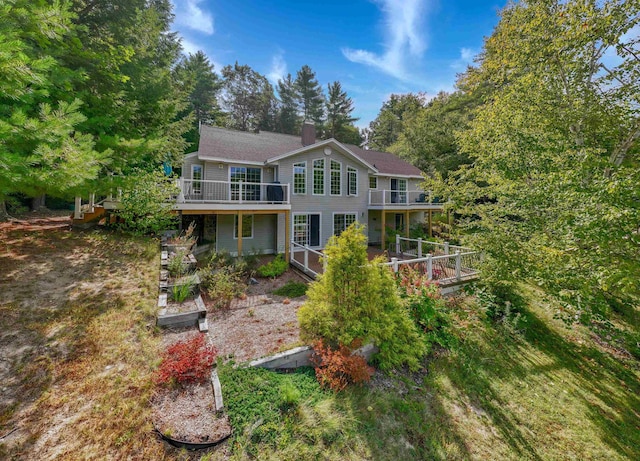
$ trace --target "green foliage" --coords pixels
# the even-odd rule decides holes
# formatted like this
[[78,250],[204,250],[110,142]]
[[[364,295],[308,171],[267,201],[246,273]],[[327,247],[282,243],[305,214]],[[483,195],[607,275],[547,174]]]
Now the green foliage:
[[326,115],[325,134],[325,138],[334,138],[339,141],[359,145],[362,140],[357,129],[353,130],[353,123],[359,119],[350,116],[354,109],[352,99],[348,97],[346,91],[343,91],[339,80],[327,85]]
[[236,62],[234,66],[227,65],[222,70],[224,92],[222,98],[223,107],[229,114],[229,127],[244,131],[252,131],[260,128],[264,129],[265,124],[272,123],[269,119],[273,117],[273,104],[275,100],[273,88],[266,78],[252,69],[247,65],[240,65]]
[[448,311],[447,305],[441,295],[437,283],[428,280],[427,275],[422,273],[416,268],[404,264],[397,275],[397,282],[401,291],[401,295],[405,301],[414,322],[423,333],[426,346],[430,348],[434,343],[446,348],[453,348],[457,343],[457,338],[451,328],[452,321]]
[[387,267],[380,266],[381,258],[368,262],[366,251],[366,237],[360,224],[354,223],[339,236],[331,238],[324,252],[328,259],[327,269],[307,290],[308,300],[298,311],[302,339],[306,341],[324,340],[326,344],[335,347],[339,344],[351,344],[358,339],[364,343],[373,342],[380,350],[377,358],[384,369],[404,364],[416,369],[425,350],[419,334],[406,309],[400,300],[392,273]]
[[[478,68],[467,70],[458,85],[473,97],[491,87],[491,95],[475,111],[467,129],[457,134],[460,150],[474,162],[450,175],[441,191],[455,202],[461,231],[467,234],[468,243],[485,252],[483,278],[492,284],[525,279],[540,286],[558,301],[558,314],[569,321],[581,320],[588,323],[593,316],[610,316],[614,305],[634,306],[640,302],[640,287],[635,276],[640,258],[637,227],[640,220],[640,197],[637,185],[640,181],[638,79],[640,66],[637,34],[630,33],[637,27],[640,7],[637,2],[528,1],[508,4],[492,36],[487,39]],[[607,54],[618,54],[619,60],[608,63]]]
[[189,264],[184,260],[189,253],[185,250],[181,250],[170,256],[169,261],[168,259],[167,269],[172,277],[179,277],[187,273],[189,268]]
[[172,213],[172,198],[179,192],[174,179],[166,176],[161,169],[148,172],[141,170],[135,170],[134,174],[128,177],[124,186],[117,213],[125,222],[121,225],[125,230],[138,234],[156,233],[176,226],[176,218]]
[[387,151],[392,145],[398,141],[399,137],[404,130],[404,120],[413,114],[425,104],[425,95],[421,93],[416,94],[411,93],[403,95],[391,94],[389,100],[385,101],[378,115],[369,125],[367,132],[367,146],[373,150]]
[[243,273],[233,266],[227,266],[216,268],[209,266],[199,272],[201,281],[201,289],[205,291],[216,309],[228,308],[232,300],[242,294],[246,286],[243,280]]
[[283,255],[279,254],[270,262],[259,267],[258,266],[257,273],[262,277],[270,277],[275,278],[283,274],[288,268],[288,262],[284,260]]
[[301,113],[303,120],[313,121],[318,125],[321,123],[324,115],[324,97],[321,86],[316,79],[316,75],[308,65],[303,65],[297,73],[294,84],[297,92]]
[[194,284],[192,277],[185,280],[181,280],[173,286],[171,292],[173,300],[178,303],[182,303],[193,294]]
[[287,73],[287,77],[283,80],[279,80],[277,84],[277,90],[279,98],[276,126],[276,131],[287,134],[298,135],[300,132],[301,121],[298,112],[299,105],[298,102],[298,93],[291,75]]
[[273,294],[280,296],[284,296],[289,298],[293,298],[300,297],[305,295],[308,287],[306,283],[300,282],[295,282],[291,281],[273,291]]

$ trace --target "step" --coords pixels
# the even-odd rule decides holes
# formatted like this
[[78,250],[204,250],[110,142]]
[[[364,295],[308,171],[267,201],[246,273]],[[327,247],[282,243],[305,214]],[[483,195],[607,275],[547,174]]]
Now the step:
[[208,332],[208,322],[206,318],[200,318],[198,323],[199,331],[202,332]]
[[161,293],[158,298],[158,307],[167,307],[168,297],[167,293]]

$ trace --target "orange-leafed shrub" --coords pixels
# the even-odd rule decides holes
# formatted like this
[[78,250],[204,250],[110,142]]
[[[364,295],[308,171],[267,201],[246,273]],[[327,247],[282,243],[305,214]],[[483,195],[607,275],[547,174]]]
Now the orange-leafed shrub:
[[205,336],[199,334],[187,340],[177,342],[167,348],[163,355],[161,364],[155,375],[155,382],[159,384],[199,382],[206,380],[217,355],[217,350],[211,345],[205,342]]
[[336,392],[341,391],[350,384],[358,384],[369,381],[375,369],[367,365],[365,358],[351,352],[359,346],[352,343],[352,347],[348,347],[342,344],[336,349],[326,346],[321,339],[315,343],[313,347],[314,351],[312,355],[311,360],[315,367],[316,376],[321,386],[329,388]]

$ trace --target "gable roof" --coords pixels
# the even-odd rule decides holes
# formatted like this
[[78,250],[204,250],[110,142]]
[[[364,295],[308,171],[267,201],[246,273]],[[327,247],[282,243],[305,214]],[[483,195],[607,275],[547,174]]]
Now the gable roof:
[[393,154],[379,151],[366,150],[354,145],[343,144],[333,139],[320,141],[308,146],[303,146],[300,136],[263,131],[255,133],[201,125],[199,148],[197,154],[199,159],[206,160],[261,164],[331,143],[344,150],[365,165],[371,166],[381,175],[393,175],[421,177],[421,171],[417,168]]

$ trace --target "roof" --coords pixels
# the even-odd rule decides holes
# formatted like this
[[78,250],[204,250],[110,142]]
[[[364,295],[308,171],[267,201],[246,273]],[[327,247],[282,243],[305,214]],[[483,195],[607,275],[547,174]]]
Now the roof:
[[[258,133],[241,131],[203,125],[201,126],[198,158],[205,160],[219,160],[258,163],[265,163],[270,159],[306,149],[312,149],[322,143],[327,143],[327,139],[308,146],[303,146],[299,136],[263,131]],[[371,165],[382,175],[420,176],[422,171],[393,154],[389,153],[363,149],[357,146],[344,144],[334,141],[348,150],[358,158]]]

